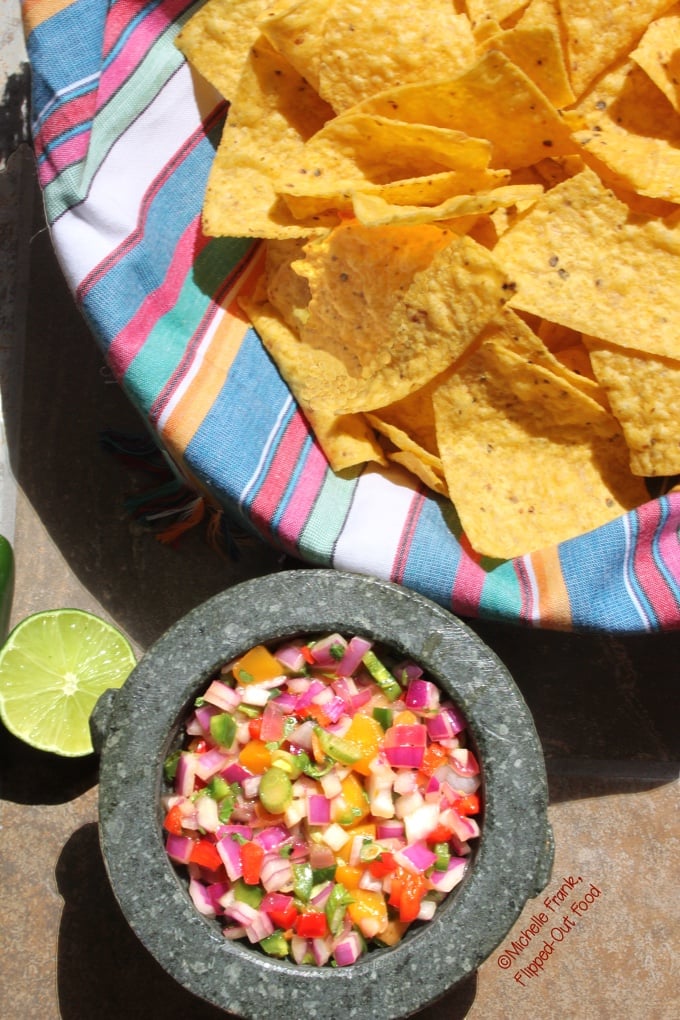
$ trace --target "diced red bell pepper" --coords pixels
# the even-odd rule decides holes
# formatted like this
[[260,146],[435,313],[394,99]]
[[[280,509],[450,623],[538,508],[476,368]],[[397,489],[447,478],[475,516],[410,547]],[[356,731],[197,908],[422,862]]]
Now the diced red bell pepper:
[[398,866],[393,854],[383,851],[378,859],[374,860],[368,865],[368,869],[373,876],[377,878],[381,878],[395,871]]
[[190,862],[212,871],[219,869],[222,865],[222,860],[214,843],[206,837],[197,841],[192,849],[190,858]]
[[196,737],[188,744],[188,750],[192,752],[201,754],[207,751],[209,747],[208,741],[201,737]]
[[479,796],[475,793],[464,796],[456,801],[453,806],[458,814],[466,816],[478,814],[480,809],[480,803]]
[[315,660],[311,650],[308,645],[303,645],[300,649],[300,651],[307,664],[311,665],[315,665]]
[[170,808],[165,817],[163,824],[164,829],[172,835],[182,835],[183,831],[183,818],[179,804],[175,804]]
[[252,840],[241,845],[240,852],[243,881],[249,885],[257,885],[260,881],[264,851],[263,847]]
[[426,837],[426,842],[433,845],[438,843],[448,842],[451,838],[452,834],[452,829],[445,825],[439,823]]
[[306,938],[324,938],[328,933],[328,926],[326,917],[324,913],[310,911],[299,915],[294,924],[294,929],[297,935]]
[[280,893],[274,893],[272,894],[267,894],[262,901],[261,907],[268,915],[276,927],[286,930],[293,927],[298,914],[293,897]]
[[422,875],[418,875],[408,872],[400,866],[391,878],[390,892],[388,901],[389,905],[398,909],[400,922],[410,923],[416,919],[420,909],[421,902],[427,890],[427,881]]
[[248,726],[249,734],[251,739],[256,740],[260,738],[262,722],[261,716],[257,716],[249,721]]

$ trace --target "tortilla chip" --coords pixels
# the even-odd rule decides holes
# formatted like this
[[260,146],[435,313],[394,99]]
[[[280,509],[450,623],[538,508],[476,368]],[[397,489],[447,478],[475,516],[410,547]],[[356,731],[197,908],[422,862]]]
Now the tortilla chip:
[[[474,341],[482,329],[497,313],[509,296],[506,278],[488,251],[470,238],[449,235],[449,243],[434,255],[429,265],[415,275],[411,284],[398,295],[385,323],[389,344],[378,344],[378,350],[369,357],[371,369],[350,394],[335,406],[344,413],[354,410],[368,411],[402,399],[451,366]],[[367,228],[368,236],[378,230],[411,231],[417,228]],[[418,230],[437,229],[423,225]]]
[[680,343],[680,226],[632,217],[629,208],[604,186],[593,172],[585,171],[550,190],[499,239],[493,254],[517,288],[510,302],[513,307],[622,346],[670,358],[676,357]]
[[637,47],[631,54],[631,58],[646,72],[657,87],[661,90],[675,110],[680,113],[680,4],[676,4],[650,25]]
[[583,126],[574,131],[574,138],[585,149],[585,158],[594,157],[599,161],[598,172],[612,184],[652,198],[680,203],[680,116],[646,73],[632,60],[626,59],[598,81],[575,111]]
[[[241,303],[266,348],[276,363],[294,396],[305,394],[304,381],[319,368],[319,360],[314,351],[303,344],[269,302],[263,284],[252,297],[241,298]],[[314,409],[298,400],[332,469],[338,473],[367,462],[386,463],[383,453],[369,425],[361,415],[336,415],[322,405]]]
[[282,161],[291,162],[303,148],[305,141],[321,127],[331,111],[301,77],[270,45],[263,37],[259,37],[249,53],[209,176],[203,211],[203,224],[206,234],[214,236],[276,238],[297,237],[321,232],[324,227],[337,222],[337,216],[312,217],[307,221],[298,221],[275,191],[274,182]]
[[532,0],[517,23],[507,30],[489,34],[484,40],[484,50],[496,49],[502,52],[526,73],[556,108],[569,106],[575,98],[569,79],[561,36],[562,27],[556,0]]
[[233,99],[241,74],[242,67],[252,46],[259,34],[257,19],[268,6],[268,0],[207,0],[203,7],[190,17],[175,39],[175,43],[194,68],[227,99]]
[[454,196],[435,206],[403,206],[389,203],[379,196],[359,192],[355,193],[352,200],[354,212],[358,220],[366,226],[380,226],[388,224],[420,224],[471,216],[475,217],[491,212],[496,209],[523,204],[529,205],[543,193],[543,188],[539,185],[509,185],[478,194]]
[[330,8],[327,0],[275,0],[273,4],[269,5],[259,20],[259,27],[270,43],[302,77],[318,92],[319,86],[319,71],[322,52],[324,23]]
[[545,369],[527,363],[510,352],[499,358],[502,347],[490,340],[481,344],[434,394],[438,441],[449,492],[469,541],[480,554],[506,559],[564,541],[608,522],[645,500],[644,485],[629,473],[627,449],[616,421],[601,407]]
[[451,0],[410,0],[407,8],[398,0],[374,0],[369,4],[356,0],[336,0],[329,8],[324,24],[323,53],[320,64],[319,93],[339,113],[387,88],[412,82],[451,77],[474,63],[477,55],[474,37],[467,14],[455,14]]
[[612,409],[620,424],[630,451],[630,464],[632,473],[643,477],[680,475],[680,429],[678,425],[678,409],[680,405],[680,360],[668,359],[619,348],[604,343],[594,338],[586,337],[585,342],[588,349],[596,377],[607,392]]
[[565,27],[567,56],[571,82],[576,96],[580,97],[599,75],[631,49],[642,35],[651,22],[671,6],[672,0],[611,0],[607,3],[602,3],[597,0],[560,0],[560,11]]
[[[302,402],[304,407],[333,409],[340,413],[355,409],[356,394],[391,372],[394,357],[390,316],[419,271],[429,266],[437,252],[449,245],[452,235],[433,226],[424,226],[415,231],[408,228],[392,227],[368,229],[352,220],[333,230],[327,237],[306,245],[306,258],[294,263],[294,269],[308,281],[311,294],[307,317],[301,329],[301,339],[327,364],[322,377],[308,380]],[[381,391],[377,406],[391,402],[392,396]]]
[[472,68],[457,77],[447,80],[390,88],[364,102],[358,107],[361,111],[414,123],[426,123],[460,131],[475,138],[483,129],[484,136],[493,144],[491,167],[513,169],[528,166],[549,155],[556,156],[575,152],[575,146],[567,126],[542,92],[525,73],[500,52],[492,51],[483,55]]

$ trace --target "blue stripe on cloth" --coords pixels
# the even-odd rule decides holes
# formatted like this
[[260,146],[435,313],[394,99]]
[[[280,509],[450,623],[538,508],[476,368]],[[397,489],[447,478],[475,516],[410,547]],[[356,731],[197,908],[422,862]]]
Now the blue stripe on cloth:
[[101,71],[101,51],[108,6],[99,0],[79,0],[34,28],[26,41],[32,69],[32,115],[34,119],[34,130],[62,99],[69,99],[82,93],[84,82],[91,82],[86,92],[96,87]]
[[274,367],[252,327],[245,335],[226,381],[216,399],[185,451],[185,458],[195,476],[212,492],[230,504],[237,504],[245,520],[247,515],[242,508],[251,504],[264,477],[262,469],[272,434],[281,430],[281,413],[285,416],[292,405],[289,391]]
[[449,608],[451,604],[451,596],[462,555],[461,549],[452,532],[452,526],[457,526],[457,521],[451,521],[451,506],[429,497],[423,501],[409,550],[399,580],[407,587],[413,587],[429,598]]
[[559,548],[559,556],[565,584],[569,593],[572,621],[574,628],[623,631],[652,629],[655,623],[647,617],[648,602],[643,596],[643,603],[638,600],[639,586],[633,577],[630,560],[632,556],[635,537],[628,523],[633,514],[624,516],[582,537],[563,543]]

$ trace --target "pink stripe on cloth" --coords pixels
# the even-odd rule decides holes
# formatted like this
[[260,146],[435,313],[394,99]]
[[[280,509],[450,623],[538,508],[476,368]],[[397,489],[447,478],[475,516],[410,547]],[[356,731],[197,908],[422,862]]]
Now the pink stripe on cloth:
[[33,140],[33,148],[36,158],[41,159],[47,147],[65,133],[71,134],[76,126],[89,123],[93,113],[96,99],[94,89],[92,91],[79,96],[57,107],[54,112],[41,125]]
[[328,470],[328,463],[317,444],[313,443],[310,447],[304,466],[304,470],[300,475],[280,520],[279,527],[286,540],[297,547],[299,539],[320,492]]
[[398,583],[403,583],[404,573],[408,563],[410,551],[420,515],[424,506],[425,500],[422,492],[416,492],[411,503],[410,509],[404,524],[401,541],[397,550],[391,573],[391,577]]
[[[273,544],[281,545],[281,536],[274,535],[273,519],[291,479],[290,465],[296,463],[308,436],[308,428],[301,414],[297,410],[292,416],[282,436],[264,479],[251,505],[251,516]],[[294,542],[288,542],[284,537],[283,544],[290,552],[295,552]]]
[[210,240],[202,233],[200,216],[193,219],[180,238],[166,276],[161,285],[148,293],[143,303],[124,329],[114,338],[109,349],[109,358],[112,369],[119,379],[124,376],[134,358],[142,348],[149,333],[156,324],[174,305],[196,258]]
[[89,129],[52,148],[44,159],[38,164],[38,176],[40,185],[44,188],[66,169],[84,159],[87,152],[91,133]]
[[187,7],[187,0],[168,0],[168,2],[150,11],[134,29],[119,53],[108,66],[103,67],[98,93],[98,108],[104,106],[146,56],[155,40],[177,17]]
[[[680,541],[678,537],[677,522],[671,518],[664,521],[660,501],[651,501],[639,508],[637,512],[640,529],[633,557],[633,566],[635,575],[656,615],[658,624],[662,629],[671,625],[678,619],[678,603],[668,585],[668,575],[676,579],[680,576]],[[666,573],[659,567],[658,558],[662,559]]]
[[459,612],[472,617],[477,617],[479,610],[479,606],[485,581],[487,574],[480,565],[480,557],[471,547],[466,536],[461,533],[460,540],[461,553],[452,590],[452,604],[461,607]]

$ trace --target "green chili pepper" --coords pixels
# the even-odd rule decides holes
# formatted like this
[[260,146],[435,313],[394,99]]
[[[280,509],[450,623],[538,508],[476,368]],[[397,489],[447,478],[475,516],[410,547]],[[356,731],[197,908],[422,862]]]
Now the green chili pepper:
[[342,929],[347,906],[354,902],[352,896],[342,883],[336,883],[333,888],[326,902],[325,909],[326,916],[329,928],[332,934],[335,935]]
[[231,747],[235,737],[237,728],[236,723],[231,714],[227,713],[223,713],[213,716],[210,720],[210,733],[215,742],[222,747],[227,748]]
[[9,625],[14,588],[14,559],[12,547],[6,538],[0,534],[0,641],[4,642],[9,630]]
[[360,760],[363,754],[362,749],[355,743],[328,732],[319,727],[315,727],[315,733],[321,748],[325,755],[334,760],[343,764],[352,764]]
[[249,885],[242,879],[237,879],[232,886],[235,899],[241,902],[243,902],[256,909],[259,907],[264,896],[264,892],[261,886],[257,885]]
[[307,862],[302,862],[293,866],[294,896],[305,903],[309,900],[314,884],[313,871],[311,865]]
[[283,958],[289,955],[289,944],[285,937],[283,932],[279,930],[261,940],[259,944],[266,954],[273,956]]
[[434,844],[433,851],[436,855],[436,859],[434,863],[434,870],[440,872],[444,872],[447,870],[451,856],[449,847],[446,842],[443,842]]
[[379,659],[371,649],[363,656],[362,661],[375,681],[389,700],[394,701],[401,696],[402,689],[396,679]]

